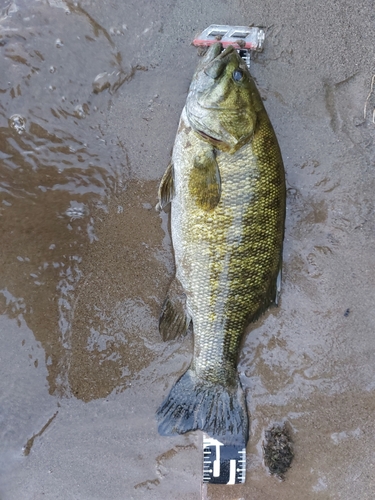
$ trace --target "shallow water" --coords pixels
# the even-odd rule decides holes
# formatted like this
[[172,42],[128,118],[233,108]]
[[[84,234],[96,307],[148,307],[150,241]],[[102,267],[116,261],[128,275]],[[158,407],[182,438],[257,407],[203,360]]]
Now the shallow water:
[[[0,499],[108,498],[259,499],[371,498],[375,480],[374,434],[375,386],[374,296],[375,278],[373,194],[375,158],[373,113],[375,102],[371,81],[375,71],[370,2],[361,4],[361,9],[346,1],[328,6],[288,3],[235,1],[229,13],[225,0],[214,6],[191,1],[127,2],[0,0],[0,48],[2,56],[0,79],[0,216],[1,245],[0,304]],[[194,34],[213,22],[227,24],[255,23],[269,26],[265,50],[251,66],[280,142],[287,173],[288,205],[281,307],[269,311],[249,329],[241,352],[239,368],[252,418],[245,486],[201,486],[201,434],[192,433],[174,439],[157,435],[154,412],[173,383],[190,362],[193,339],[163,344],[157,330],[158,314],[174,269],[167,214],[154,211],[159,180],[168,164],[178,120],[198,57],[190,44]],[[296,456],[284,483],[268,475],[262,463],[262,442],[265,429],[287,420],[291,426]]]

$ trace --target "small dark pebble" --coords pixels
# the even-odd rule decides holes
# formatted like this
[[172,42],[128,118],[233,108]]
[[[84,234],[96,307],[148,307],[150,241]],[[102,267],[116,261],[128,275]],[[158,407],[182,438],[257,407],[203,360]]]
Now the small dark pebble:
[[271,474],[274,475],[283,480],[286,472],[290,467],[294,456],[291,437],[286,423],[283,427],[275,425],[269,430],[265,431],[265,442],[263,442],[264,461]]
[[365,123],[365,119],[362,118],[364,117],[358,117],[358,116],[353,118],[353,124],[357,127],[363,125]]
[[348,317],[350,313],[350,309],[348,307],[344,313],[344,317]]

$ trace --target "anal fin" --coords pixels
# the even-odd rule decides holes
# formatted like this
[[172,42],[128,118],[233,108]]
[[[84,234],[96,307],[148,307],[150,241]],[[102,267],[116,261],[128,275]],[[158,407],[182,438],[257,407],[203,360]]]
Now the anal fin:
[[281,266],[280,266],[276,281],[276,289],[275,298],[274,302],[276,306],[278,306],[281,294],[282,275],[282,271]]
[[280,299],[281,294],[282,280],[282,253],[281,251],[279,262],[278,273],[272,287],[272,294],[271,299],[274,305],[278,307]]
[[185,294],[181,284],[177,278],[174,278],[169,289],[161,311],[159,322],[159,331],[164,341],[175,339],[186,334],[190,324],[191,319],[186,310],[186,294]]

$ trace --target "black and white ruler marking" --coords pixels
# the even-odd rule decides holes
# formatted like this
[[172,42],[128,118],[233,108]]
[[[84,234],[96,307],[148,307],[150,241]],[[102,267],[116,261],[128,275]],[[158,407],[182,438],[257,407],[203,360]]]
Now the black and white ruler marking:
[[223,445],[223,443],[204,434],[203,437],[203,482],[215,484],[239,484],[245,482],[246,474],[246,448],[239,446],[231,446]]

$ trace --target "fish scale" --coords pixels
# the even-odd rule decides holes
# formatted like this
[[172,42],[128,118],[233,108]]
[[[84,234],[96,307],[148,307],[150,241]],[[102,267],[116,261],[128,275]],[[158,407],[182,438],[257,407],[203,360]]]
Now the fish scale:
[[[161,184],[161,205],[163,205],[163,186],[173,187],[169,194],[172,202],[171,227],[176,266],[176,282],[181,290],[181,301],[175,303],[170,292],[166,300],[171,310],[186,317],[185,325],[192,322],[194,334],[194,352],[190,368],[176,383],[165,401],[158,410],[159,430],[162,434],[182,433],[199,428],[226,445],[247,445],[248,421],[245,399],[237,373],[237,364],[240,342],[246,325],[257,318],[272,302],[276,301],[278,276],[280,272],[285,212],[285,182],[283,164],[277,140],[259,94],[252,79],[238,54],[229,46],[223,53],[217,43],[200,64],[192,83],[186,105],[183,109],[173,151],[171,166]],[[237,83],[232,76],[234,71],[241,72],[244,84]],[[168,331],[169,324],[161,313],[161,331]],[[164,337],[171,338],[178,336],[169,331]],[[232,109],[239,109],[236,116]]]

